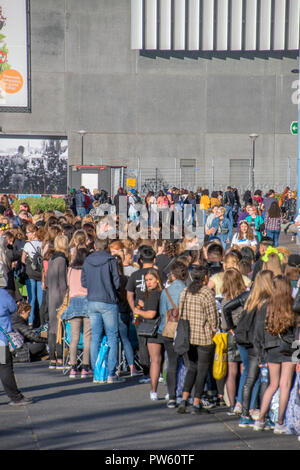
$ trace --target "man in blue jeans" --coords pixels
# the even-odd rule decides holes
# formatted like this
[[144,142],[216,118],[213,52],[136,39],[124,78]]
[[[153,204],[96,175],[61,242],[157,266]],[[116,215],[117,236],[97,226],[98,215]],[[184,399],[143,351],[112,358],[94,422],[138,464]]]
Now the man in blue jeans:
[[97,238],[95,242],[95,252],[88,256],[85,261],[82,268],[81,281],[82,286],[87,288],[88,305],[92,334],[91,347],[90,351],[91,355],[91,366],[93,371],[94,369],[100,347],[104,334],[106,334],[109,348],[108,359],[108,383],[114,383],[123,381],[116,376],[116,370],[118,358],[118,333],[119,325],[118,296],[117,292],[120,286],[120,281],[116,259],[107,251],[108,245],[108,240],[101,240]]
[[83,218],[87,213],[85,206],[85,190],[84,186],[81,186],[79,190],[76,191],[75,196],[75,200],[77,215],[81,216]]

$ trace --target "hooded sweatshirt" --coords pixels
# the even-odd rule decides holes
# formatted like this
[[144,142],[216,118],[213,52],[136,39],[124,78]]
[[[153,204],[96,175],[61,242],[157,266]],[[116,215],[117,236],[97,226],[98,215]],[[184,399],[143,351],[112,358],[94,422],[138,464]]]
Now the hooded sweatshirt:
[[103,303],[115,304],[119,303],[117,290],[118,291],[120,287],[120,279],[118,271],[116,259],[107,252],[102,250],[94,252],[86,258],[82,267],[81,282],[82,287],[87,288],[87,293],[88,301],[105,302]]

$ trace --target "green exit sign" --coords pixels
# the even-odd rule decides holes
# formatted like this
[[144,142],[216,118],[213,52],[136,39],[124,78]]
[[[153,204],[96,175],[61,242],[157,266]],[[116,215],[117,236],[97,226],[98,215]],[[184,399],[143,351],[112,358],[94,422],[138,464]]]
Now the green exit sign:
[[291,128],[291,132],[293,135],[297,135],[298,133],[298,121],[294,121],[291,123],[290,130]]

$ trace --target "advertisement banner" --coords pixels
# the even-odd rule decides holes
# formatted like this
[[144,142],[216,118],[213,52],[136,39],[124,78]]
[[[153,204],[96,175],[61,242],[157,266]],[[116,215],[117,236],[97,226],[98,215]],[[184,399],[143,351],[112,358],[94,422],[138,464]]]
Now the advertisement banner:
[[0,193],[11,194],[45,194],[54,195],[58,194],[62,195],[67,193],[68,151],[68,142],[67,137],[63,136],[0,136]]
[[27,0],[0,0],[0,111],[9,111],[11,107],[18,111],[29,111],[30,104],[28,99],[29,95],[28,82],[29,59],[28,54],[28,23]]

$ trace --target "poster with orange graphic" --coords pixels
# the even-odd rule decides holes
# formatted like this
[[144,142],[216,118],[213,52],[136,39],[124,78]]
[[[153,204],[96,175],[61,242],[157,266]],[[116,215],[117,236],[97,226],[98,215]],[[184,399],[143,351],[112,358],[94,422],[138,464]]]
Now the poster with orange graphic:
[[30,104],[28,98],[29,97],[28,88],[28,4],[27,0],[0,0],[0,111],[6,111],[10,108],[18,108],[18,111],[28,111]]

